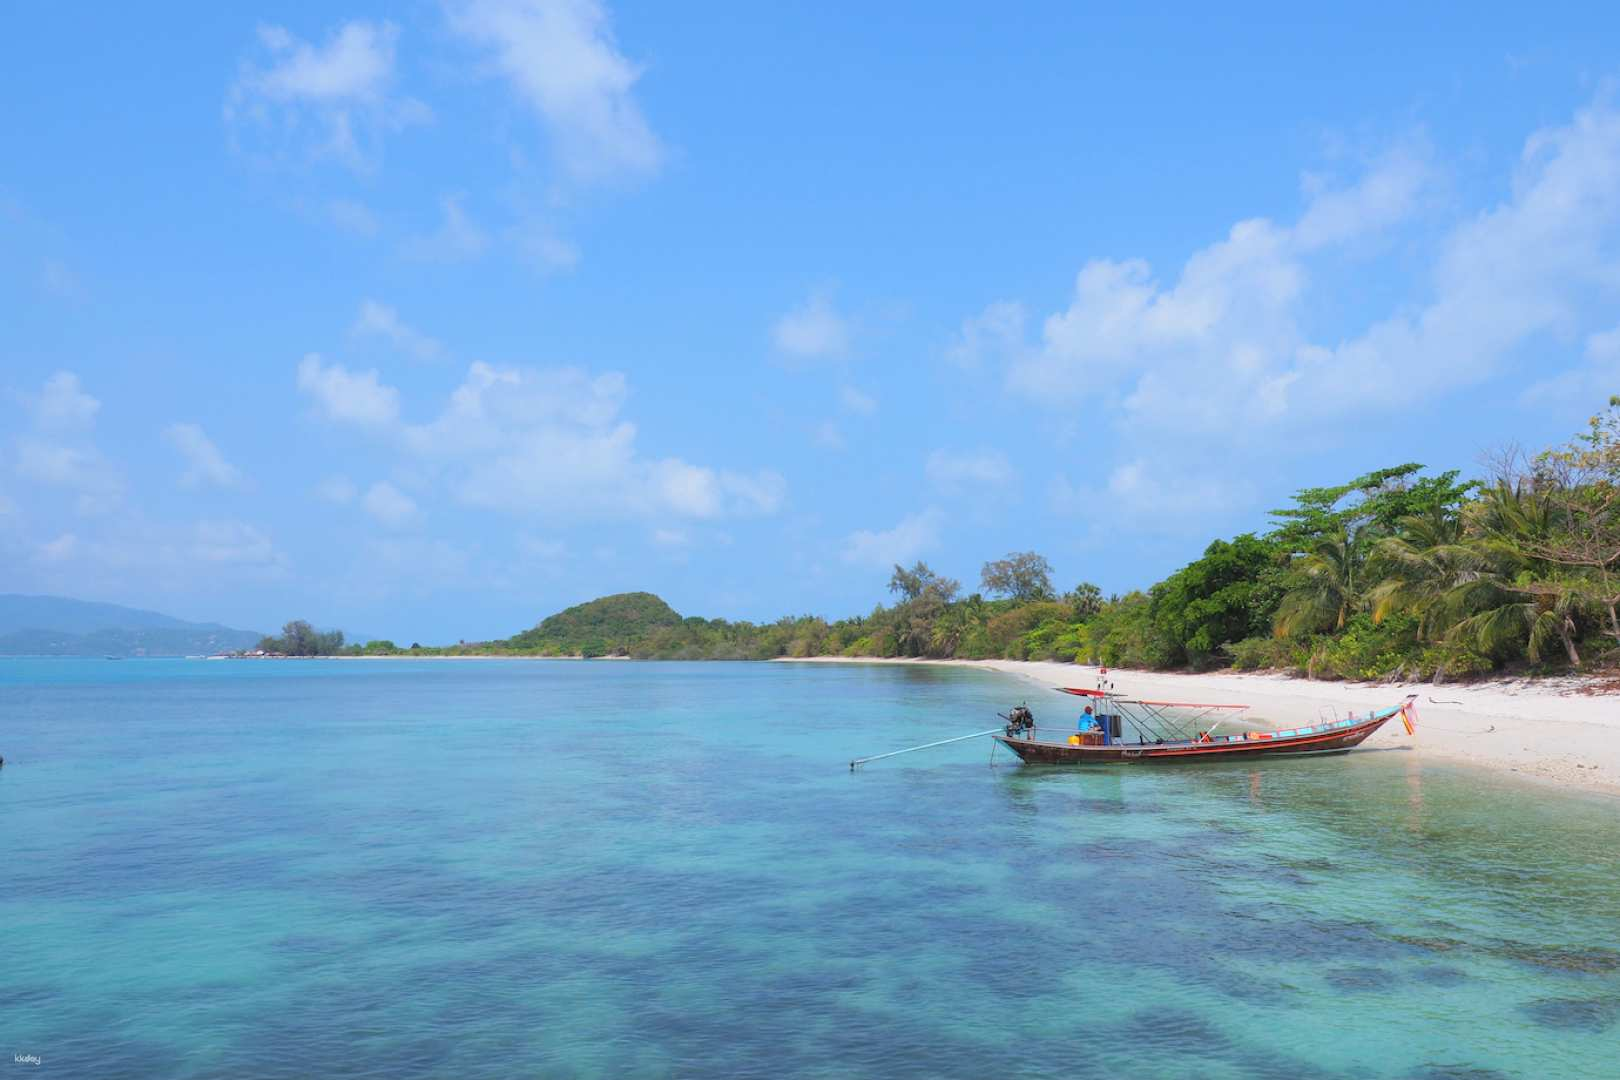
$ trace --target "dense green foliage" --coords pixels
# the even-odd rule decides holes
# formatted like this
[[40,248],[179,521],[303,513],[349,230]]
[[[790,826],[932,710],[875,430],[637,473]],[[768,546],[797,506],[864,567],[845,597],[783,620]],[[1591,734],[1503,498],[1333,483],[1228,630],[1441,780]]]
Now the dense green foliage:
[[534,628],[514,636],[504,644],[510,649],[547,655],[577,655],[582,656],[625,655],[639,646],[647,637],[681,624],[682,618],[659,597],[644,591],[604,597],[569,608],[547,618]]
[[261,639],[257,646],[258,650],[268,653],[296,657],[307,657],[341,655],[353,650],[345,650],[343,630],[317,631],[305,620],[294,620],[285,624],[280,637],[268,636]]
[[1289,506],[1272,512],[1273,529],[1212,542],[1201,556],[1146,591],[1107,598],[1090,582],[1059,596],[1044,556],[1022,551],[983,564],[980,591],[963,597],[960,584],[921,563],[895,567],[888,583],[892,604],[834,622],[808,615],[759,624],[681,616],[651,593],[621,594],[573,607],[506,641],[432,649],[371,641],[362,653],[555,655],[687,659],[760,659],[813,656],[1043,659],[1162,669],[1227,667],[1288,669],[1311,677],[1357,679],[1466,677],[1496,671],[1589,668],[1620,658],[1620,407],[1619,397],[1577,439],[1529,459],[1505,454],[1484,481],[1461,481],[1456,471],[1426,477],[1415,463],[1381,469],[1336,486],[1301,490]]

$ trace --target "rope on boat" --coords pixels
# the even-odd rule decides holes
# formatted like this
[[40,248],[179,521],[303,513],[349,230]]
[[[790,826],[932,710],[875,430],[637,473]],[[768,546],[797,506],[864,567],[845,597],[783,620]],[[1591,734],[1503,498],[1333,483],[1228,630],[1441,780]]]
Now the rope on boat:
[[852,760],[849,768],[852,772],[859,766],[869,762],[920,750],[931,748],[994,734],[1003,729],[999,727],[983,731],[928,743],[908,748]]

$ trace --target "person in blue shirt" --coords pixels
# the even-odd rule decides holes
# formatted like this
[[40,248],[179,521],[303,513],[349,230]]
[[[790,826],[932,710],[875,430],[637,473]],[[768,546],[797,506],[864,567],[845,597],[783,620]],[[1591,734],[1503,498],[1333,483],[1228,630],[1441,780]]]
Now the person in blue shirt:
[[1107,722],[1102,716],[1094,713],[1092,706],[1088,705],[1084,709],[1079,719],[1078,728],[1079,732],[1100,732],[1102,736],[1103,745],[1111,745]]

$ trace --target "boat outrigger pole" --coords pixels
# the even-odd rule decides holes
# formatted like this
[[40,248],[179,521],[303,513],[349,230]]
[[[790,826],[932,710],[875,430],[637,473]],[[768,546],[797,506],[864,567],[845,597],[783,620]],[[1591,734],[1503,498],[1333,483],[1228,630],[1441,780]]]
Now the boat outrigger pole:
[[998,727],[979,732],[876,755],[855,759],[850,762],[850,770],[853,771],[859,766],[872,761],[907,753],[994,734],[1003,729]]

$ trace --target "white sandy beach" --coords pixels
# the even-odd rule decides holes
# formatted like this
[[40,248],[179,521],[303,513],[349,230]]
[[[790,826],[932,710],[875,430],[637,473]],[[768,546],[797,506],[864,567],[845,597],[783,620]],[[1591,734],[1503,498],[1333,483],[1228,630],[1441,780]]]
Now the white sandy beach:
[[[1250,727],[1262,730],[1311,722],[1330,709],[1337,715],[1399,703],[1408,694],[1418,694],[1417,736],[1408,738],[1399,722],[1390,722],[1363,745],[1372,749],[1398,749],[1605,794],[1620,795],[1620,693],[1581,693],[1598,685],[1590,680],[1491,681],[1478,684],[1372,684],[1313,681],[1276,674],[1213,673],[1181,674],[1110,669],[1109,677],[1122,695],[1164,700],[1249,704]],[[981,661],[857,660],[825,657],[793,662],[943,664],[993,670],[1020,676],[1044,686],[1095,687],[1097,667],[1051,662],[992,660]],[[1043,710],[1035,699],[1030,702],[1040,720],[1067,717],[1079,708],[1054,696]]]

